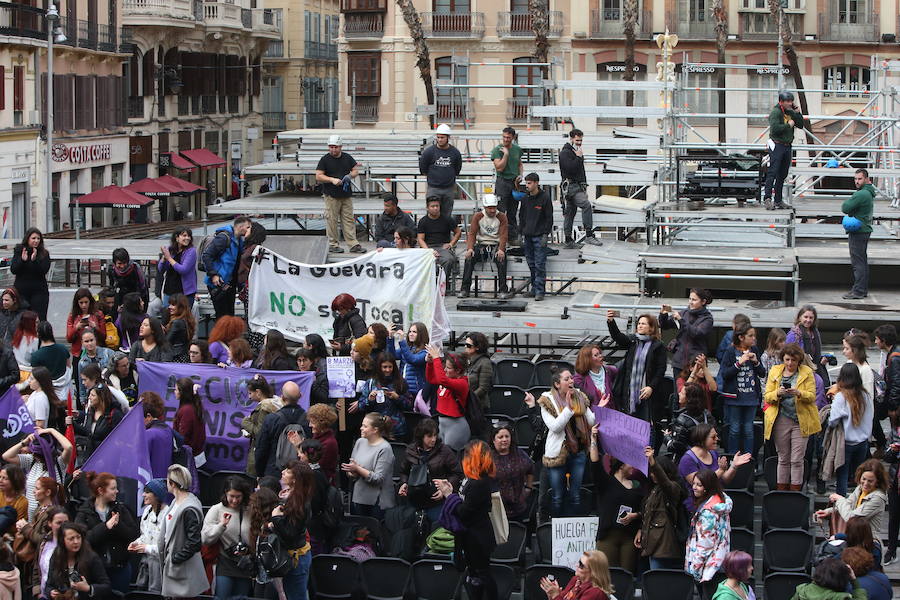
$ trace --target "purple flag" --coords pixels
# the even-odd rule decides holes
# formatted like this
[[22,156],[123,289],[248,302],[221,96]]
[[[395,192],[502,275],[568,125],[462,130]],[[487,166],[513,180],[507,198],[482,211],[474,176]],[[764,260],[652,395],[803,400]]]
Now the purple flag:
[[22,434],[26,435],[35,432],[34,423],[25,405],[17,388],[13,384],[0,398],[0,420],[5,420],[6,424],[2,435],[5,440],[9,440],[18,437]]
[[81,471],[107,472],[117,476],[135,479],[138,483],[138,507],[142,506],[141,498],[145,484],[153,478],[148,449],[142,404],[138,402],[100,444],[83,465]]
[[249,400],[247,385],[258,373],[271,384],[276,395],[280,395],[283,384],[288,381],[296,382],[301,391],[300,404],[304,409],[309,408],[311,387],[315,376],[313,372],[285,371],[269,371],[253,369],[223,368],[213,365],[197,364],[160,363],[141,361],[137,363],[139,393],[150,391],[155,392],[163,398],[166,409],[166,421],[171,423],[180,401],[175,397],[175,384],[178,378],[187,377],[199,385],[207,436],[205,450],[207,462],[205,469],[214,472],[221,470],[245,471],[250,440],[242,434],[241,421],[251,413],[256,404]]

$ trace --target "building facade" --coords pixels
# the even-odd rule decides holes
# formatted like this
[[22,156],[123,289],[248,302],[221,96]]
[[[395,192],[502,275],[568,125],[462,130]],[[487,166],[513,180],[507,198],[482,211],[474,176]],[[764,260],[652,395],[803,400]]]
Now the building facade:
[[[528,115],[528,105],[544,103],[539,87],[527,87],[541,81],[541,68],[533,66],[534,41],[527,1],[415,0],[429,46],[434,81],[457,87],[436,87],[436,120],[474,129],[497,129],[507,124],[527,128],[540,128]],[[810,114],[852,114],[871,100],[868,90],[898,83],[894,70],[878,70],[876,63],[900,58],[897,0],[789,0],[787,9],[804,85],[815,92],[808,93]],[[416,113],[416,107],[425,104],[426,93],[416,68],[414,49],[399,6],[386,0],[343,0],[340,45],[341,112],[338,126],[413,128],[428,119]],[[718,92],[696,88],[716,88],[719,74],[716,68],[689,66],[682,75],[682,63],[718,63],[711,0],[642,0],[637,7],[634,80],[655,80],[662,53],[654,37],[667,30],[680,38],[671,58],[684,91],[678,96],[677,111],[696,113],[719,112]],[[551,79],[622,81],[625,69],[624,0],[549,0]],[[748,69],[725,70],[725,106],[728,113],[764,114],[774,105],[777,88],[777,30],[765,0],[724,0],[727,17],[726,63],[748,65]],[[627,102],[624,90],[559,90],[553,96],[553,104],[620,106]],[[728,119],[727,140],[753,140],[766,126],[759,118]],[[586,131],[607,131],[626,122],[620,117],[603,116],[575,119],[575,124]],[[659,107],[657,93],[635,92],[634,105]],[[716,129],[716,120],[706,118],[692,124],[701,132]],[[822,133],[842,127],[821,123]],[[792,73],[787,72],[786,87],[794,87]],[[635,119],[634,126],[648,126],[646,119]],[[739,88],[764,88],[760,92]]]
[[304,128],[331,128],[337,117],[339,98],[337,73],[340,18],[339,13],[339,0],[307,0],[303,2],[292,2],[288,0],[270,0],[269,4],[283,22],[283,38],[270,43],[263,57],[263,100],[265,139],[270,143],[279,130]]
[[204,0],[122,0],[122,20],[125,30],[128,54],[124,70],[127,78],[127,130],[130,152],[137,157],[128,174],[132,180],[166,174],[184,177],[206,188],[207,192],[184,198],[158,201],[159,218],[203,218],[204,206],[218,198],[241,195],[236,175],[243,166],[260,162],[263,152],[262,57],[267,44],[282,38],[277,13],[251,0],[226,1]]

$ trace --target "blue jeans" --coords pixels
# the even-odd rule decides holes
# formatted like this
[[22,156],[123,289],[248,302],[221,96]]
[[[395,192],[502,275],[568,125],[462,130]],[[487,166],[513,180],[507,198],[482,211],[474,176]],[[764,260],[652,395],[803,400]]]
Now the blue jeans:
[[217,575],[215,578],[215,596],[216,600],[229,600],[233,598],[242,598],[250,595],[252,579],[248,578]]
[[523,236],[523,248],[527,264],[530,270],[532,290],[535,295],[543,296],[545,292],[546,268],[546,247],[544,244],[544,236]]
[[728,441],[728,449],[730,453],[745,452],[752,452],[754,447],[754,440],[753,421],[756,411],[756,406],[747,406],[726,404],[726,416],[729,422]]
[[282,578],[284,593],[288,600],[307,600],[308,596],[308,580],[312,556],[310,551],[300,557],[296,567]]
[[[580,507],[580,489],[587,458],[585,451],[573,455],[569,453],[565,465],[547,468],[548,476],[552,499],[551,510],[551,517],[559,517],[563,516],[564,499],[568,498],[568,512],[574,516]],[[568,491],[566,487],[566,474],[569,474]]]
[[837,469],[835,474],[836,480],[836,493],[842,496],[846,496],[848,491],[848,475],[854,477],[857,467],[865,461],[868,450],[868,442],[864,441],[855,444],[845,443],[845,460],[844,465]]

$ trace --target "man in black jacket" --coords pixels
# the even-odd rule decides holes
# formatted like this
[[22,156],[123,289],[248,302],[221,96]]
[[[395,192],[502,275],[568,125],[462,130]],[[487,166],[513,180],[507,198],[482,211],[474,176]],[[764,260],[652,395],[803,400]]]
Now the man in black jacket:
[[280,472],[284,465],[278,465],[277,449],[279,440],[288,425],[301,425],[307,437],[312,436],[305,410],[298,404],[301,394],[299,386],[295,382],[289,381],[283,385],[281,396],[284,406],[276,412],[266,416],[259,435],[255,451],[256,471],[260,477],[266,475],[280,477]]
[[553,207],[548,193],[539,186],[539,176],[535,173],[529,173],[525,178],[527,196],[521,202],[518,221],[523,239],[523,246],[525,257],[531,273],[531,290],[526,293],[526,297],[534,297],[536,301],[542,301],[545,295],[546,261],[548,237],[552,230],[553,224]]
[[885,385],[884,398],[881,405],[886,407],[890,412],[897,412],[900,408],[900,348],[897,344],[898,338],[895,326],[891,324],[885,324],[875,328],[874,335],[876,346],[885,354],[885,358],[882,372]]
[[582,220],[585,233],[585,243],[596,245],[603,245],[593,234],[593,208],[587,196],[587,180],[584,165],[584,157],[582,145],[583,139],[583,131],[573,128],[569,133],[570,141],[564,145],[559,154],[559,163],[562,180],[562,205],[564,217],[563,231],[565,236],[565,248],[572,249],[576,248],[573,229],[576,212],[580,208],[582,212]]
[[397,197],[393,194],[388,193],[383,195],[384,211],[375,222],[374,235],[378,247],[382,247],[391,248],[395,247],[394,236],[394,232],[401,227],[406,227],[410,229],[415,229],[415,224],[410,215],[404,212],[399,209]]

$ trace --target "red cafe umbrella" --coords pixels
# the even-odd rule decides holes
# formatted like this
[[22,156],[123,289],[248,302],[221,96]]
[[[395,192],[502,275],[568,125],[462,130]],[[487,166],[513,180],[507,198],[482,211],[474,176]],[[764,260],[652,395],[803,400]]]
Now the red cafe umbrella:
[[157,178],[158,181],[168,186],[178,189],[180,194],[190,194],[202,191],[206,191],[206,188],[200,186],[189,181],[170,175],[165,175]]
[[124,189],[150,197],[167,197],[173,195],[181,194],[181,189],[167,182],[161,181],[160,178],[145,178],[134,182],[129,185],[124,187]]
[[85,195],[78,198],[76,203],[76,198],[70,199],[70,207],[91,208],[95,207],[108,208],[119,208],[134,209],[141,208],[153,203],[154,199],[134,192],[118,186],[110,185]]

